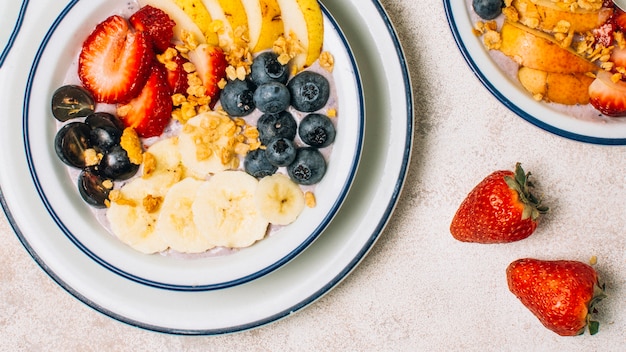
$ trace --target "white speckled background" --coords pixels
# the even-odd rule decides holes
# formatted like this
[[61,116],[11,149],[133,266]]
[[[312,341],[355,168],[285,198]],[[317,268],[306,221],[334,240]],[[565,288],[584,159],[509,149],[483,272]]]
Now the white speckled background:
[[[626,147],[606,147],[570,141],[543,131],[513,114],[487,92],[466,65],[450,33],[441,1],[382,0],[404,46],[413,82],[417,126],[412,160],[405,189],[388,227],[364,262],[338,287],[307,308],[283,320],[255,330],[226,336],[208,337],[187,337],[158,334],[122,324],[87,307],[54,283],[35,263],[21,245],[3,216],[0,221],[0,342],[1,351],[338,351],[415,351],[419,350],[464,351],[624,351],[626,341]],[[545,328],[507,289],[504,270],[512,260],[528,256],[549,259],[574,259],[587,262],[594,255],[598,257],[597,269],[606,281],[609,298],[600,305],[601,330],[597,336],[560,337]],[[460,243],[453,240],[448,231],[449,222],[465,194],[492,170],[513,167],[518,160],[528,171],[532,171],[539,189],[552,210],[531,238],[514,244],[485,246]]]

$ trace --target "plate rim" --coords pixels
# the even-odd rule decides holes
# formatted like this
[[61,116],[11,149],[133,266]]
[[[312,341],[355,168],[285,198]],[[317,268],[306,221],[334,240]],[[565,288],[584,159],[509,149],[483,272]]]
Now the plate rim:
[[399,73],[403,81],[402,89],[405,94],[401,98],[406,105],[402,114],[403,128],[402,133],[403,141],[402,145],[403,151],[397,160],[401,161],[393,166],[398,168],[397,174],[392,175],[393,185],[390,181],[389,195],[385,194],[386,204],[380,208],[381,216],[369,230],[364,242],[357,252],[341,270],[324,276],[324,285],[316,286],[318,290],[307,290],[305,299],[298,296],[298,303],[273,314],[242,324],[220,328],[204,329],[181,329],[155,325],[139,321],[117,313],[106,308],[75,289],[63,278],[49,267],[39,254],[29,244],[27,238],[18,226],[18,221],[13,217],[13,213],[4,195],[2,185],[0,185],[0,202],[10,224],[22,244],[34,260],[52,280],[77,299],[91,308],[120,322],[143,329],[177,335],[219,335],[253,329],[282,319],[308,306],[319,299],[334,288],[352,272],[365,257],[379,238],[382,232],[387,225],[394,211],[405,184],[411,158],[414,141],[414,106],[412,85],[404,51],[394,28],[385,10],[378,0],[371,0],[373,11],[378,13],[389,36],[389,40],[395,50]]
[[[518,116],[539,128],[555,135],[568,139],[580,142],[592,144],[612,146],[619,146],[626,145],[626,137],[622,138],[609,138],[589,136],[569,131],[551,125],[543,121],[528,113],[522,108],[514,103],[499,90],[486,76],[478,64],[472,57],[463,40],[460,27],[458,28],[452,7],[454,6],[451,0],[443,0],[444,7],[446,18],[457,48],[461,53],[464,59],[474,74],[484,87],[499,101],[506,107]],[[465,3],[456,2],[456,6],[463,6],[467,11]]]
[[0,69],[3,65],[15,42],[22,26],[28,8],[29,0],[22,0],[22,3],[20,7],[16,21],[11,33],[5,46],[0,53]]
[[185,284],[171,283],[153,278],[146,278],[115,265],[96,253],[87,246],[65,225],[60,216],[53,207],[44,189],[32,155],[32,140],[29,129],[30,107],[33,99],[32,92],[37,73],[41,68],[42,58],[49,45],[51,37],[55,35],[60,24],[81,0],[71,0],[57,16],[39,45],[34,59],[31,65],[26,85],[22,115],[23,124],[24,146],[31,177],[35,185],[37,192],[50,216],[68,239],[87,256],[111,272],[138,283],[157,288],[175,291],[207,291],[223,289],[244,284],[269,274],[291,261],[309,247],[325,230],[339,211],[347,196],[356,176],[362,153],[365,132],[365,104],[363,100],[363,89],[361,75],[354,54],[340,25],[322,3],[321,8],[326,17],[337,31],[337,36],[343,44],[350,61],[349,66],[354,72],[354,89],[357,96],[356,106],[358,110],[358,127],[354,154],[351,158],[350,165],[347,171],[347,176],[339,190],[337,198],[333,200],[329,212],[321,218],[321,222],[312,226],[310,233],[303,241],[272,263],[240,277],[221,282],[193,284]]

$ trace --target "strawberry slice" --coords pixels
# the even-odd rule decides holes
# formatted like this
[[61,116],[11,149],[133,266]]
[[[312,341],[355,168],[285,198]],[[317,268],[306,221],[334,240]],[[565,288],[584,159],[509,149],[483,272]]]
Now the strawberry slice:
[[613,15],[613,21],[617,27],[617,29],[622,30],[622,31],[626,29],[626,12],[617,7],[615,7]]
[[605,47],[609,47],[612,45],[614,37],[613,36],[616,29],[617,24],[613,19],[611,15],[607,21],[603,24],[596,28],[592,31],[594,35],[595,41]]
[[137,97],[133,99],[127,104],[118,107],[118,114],[120,119],[126,127],[133,127],[140,137],[147,138],[161,135],[171,119],[172,105],[166,70],[158,62],[152,66],[152,70],[147,82]]
[[146,81],[150,71],[151,61],[154,54],[145,35],[141,32],[135,32],[130,28],[126,19],[117,15],[113,15],[98,25],[83,44],[79,59],[78,75],[84,87],[92,93],[97,102],[110,103],[126,102],[136,96]]
[[168,67],[167,73],[169,86],[170,86],[172,95],[175,94],[186,94],[187,90],[189,86],[188,81],[188,73],[184,70],[183,65],[189,61],[185,59],[180,53],[172,59],[172,62],[176,64],[174,69],[173,65]]
[[626,48],[622,49],[619,48],[619,46],[615,46],[611,53],[611,56],[609,60],[610,62],[614,63],[615,67],[626,67]]
[[206,95],[211,98],[210,107],[213,108],[217,102],[221,90],[218,84],[220,81],[226,77],[226,70],[228,63],[225,55],[222,49],[219,47],[206,44],[201,44],[194,50],[189,52],[189,60],[196,66],[196,70],[206,89]]
[[135,30],[144,32],[148,34],[156,52],[161,53],[165,51],[169,46],[174,34],[173,29],[177,24],[163,10],[147,5],[146,5],[132,15],[129,20],[135,29]]
[[612,74],[606,71],[599,71],[596,78],[589,87],[590,103],[600,112],[608,116],[615,117],[626,116],[626,82],[620,80],[615,83],[612,79]]

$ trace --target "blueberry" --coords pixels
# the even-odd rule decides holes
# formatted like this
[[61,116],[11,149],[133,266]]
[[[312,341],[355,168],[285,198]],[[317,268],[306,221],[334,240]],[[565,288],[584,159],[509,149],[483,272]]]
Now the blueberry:
[[485,20],[490,20],[494,19],[500,15],[504,6],[503,0],[473,0],[472,6],[474,10],[478,16]]
[[307,147],[298,149],[294,162],[287,167],[288,174],[293,181],[302,185],[312,185],[320,182],[326,172],[326,163],[324,157],[316,148]]
[[259,139],[262,144],[267,146],[273,138],[285,138],[291,140],[295,138],[297,131],[297,123],[293,116],[288,111],[284,111],[277,114],[265,114],[260,117],[257,123],[257,128],[259,132]]
[[308,145],[318,148],[326,147],[333,143],[335,138],[336,132],[335,128],[331,120],[325,115],[314,113],[306,116],[300,123],[298,132],[302,141]]
[[254,94],[254,102],[256,106],[261,112],[273,114],[286,110],[289,106],[290,102],[290,92],[284,84],[277,82],[270,82],[259,85]]
[[303,71],[292,78],[288,85],[291,95],[291,105],[299,111],[306,112],[313,112],[318,110],[325,106],[330,96],[330,86],[328,80],[323,76],[317,73],[309,71]]
[[296,157],[296,153],[297,149],[293,141],[285,138],[275,138],[268,144],[265,153],[266,157],[269,161],[269,162],[278,167],[288,166],[294,161]]
[[261,178],[267,176],[273,175],[278,169],[275,165],[271,164],[267,158],[264,150],[260,149],[257,149],[252,151],[247,154],[244,160],[244,168],[247,173],[257,178]]
[[253,83],[236,79],[228,82],[222,91],[220,96],[220,100],[223,108],[230,116],[237,117],[246,116],[255,110],[254,95],[255,87]]
[[116,145],[104,155],[97,168],[99,174],[104,177],[115,180],[125,180],[135,175],[138,170],[139,166],[131,162],[126,151],[120,145]]
[[289,70],[287,65],[282,65],[278,60],[278,55],[270,50],[262,53],[255,58],[251,67],[250,79],[257,85],[259,85],[270,82],[279,82],[285,84],[287,83],[289,76]]

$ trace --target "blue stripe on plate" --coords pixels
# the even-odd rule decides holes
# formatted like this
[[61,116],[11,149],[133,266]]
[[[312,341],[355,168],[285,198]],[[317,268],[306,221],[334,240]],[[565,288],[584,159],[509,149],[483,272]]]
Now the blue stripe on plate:
[[0,54],[0,68],[2,67],[15,41],[23,23],[29,1],[30,0],[23,0],[15,25],[12,32],[6,45]]

